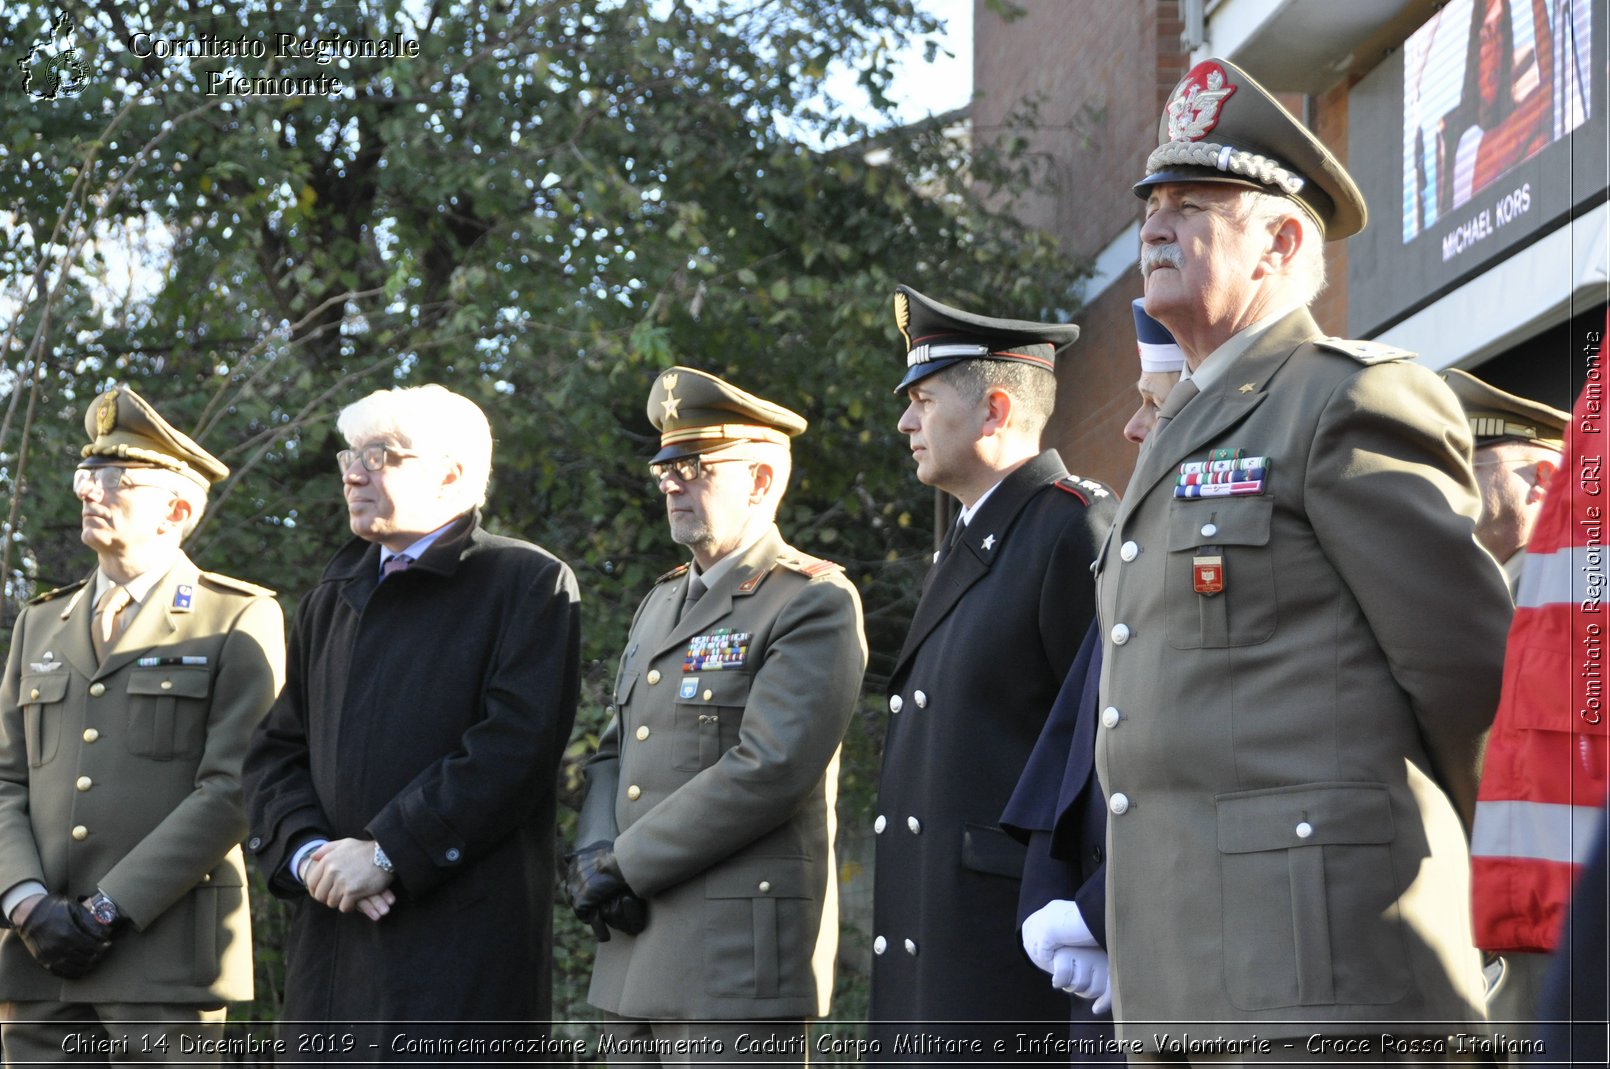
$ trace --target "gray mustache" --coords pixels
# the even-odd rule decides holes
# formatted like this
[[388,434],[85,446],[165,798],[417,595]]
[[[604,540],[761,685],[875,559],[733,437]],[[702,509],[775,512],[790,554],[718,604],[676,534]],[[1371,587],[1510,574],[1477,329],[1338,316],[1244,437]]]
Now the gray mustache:
[[1179,245],[1172,243],[1160,245],[1144,245],[1140,251],[1139,269],[1144,279],[1157,267],[1164,266],[1179,269],[1183,267],[1183,255]]

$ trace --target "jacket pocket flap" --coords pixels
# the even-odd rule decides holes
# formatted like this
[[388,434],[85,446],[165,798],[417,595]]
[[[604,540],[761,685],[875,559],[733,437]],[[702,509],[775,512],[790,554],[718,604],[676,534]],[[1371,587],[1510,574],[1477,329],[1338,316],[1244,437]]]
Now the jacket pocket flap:
[[677,702],[685,704],[711,706],[726,706],[741,707],[746,704],[751,680],[747,673],[737,672],[733,673],[705,671],[683,675],[678,679]]
[[[1181,499],[1174,502],[1169,511],[1169,530],[1168,549],[1175,551],[1187,550],[1200,546],[1225,545],[1266,545],[1269,541],[1274,501],[1271,497],[1257,496],[1238,499],[1211,498],[1207,499]],[[1205,527],[1211,528],[1212,534],[1203,533]]]
[[59,702],[65,697],[68,683],[68,674],[63,671],[52,673],[45,673],[22,676],[20,682],[20,704],[47,703]]
[[724,864],[705,876],[706,898],[717,899],[770,897],[775,898],[811,898],[809,859],[801,857],[772,857],[768,858],[751,858]]
[[1021,877],[1026,857],[1026,847],[1011,838],[998,827],[968,822],[963,824],[962,847],[962,861],[965,868],[982,873],[1016,879]]
[[138,670],[130,674],[128,693],[138,695],[152,695],[194,698],[204,698],[209,694],[210,674],[206,668],[167,667],[154,669]]
[[1218,846],[1222,853],[1233,854],[1332,844],[1384,844],[1392,841],[1394,836],[1389,797],[1384,784],[1318,784],[1235,793],[1216,796]]

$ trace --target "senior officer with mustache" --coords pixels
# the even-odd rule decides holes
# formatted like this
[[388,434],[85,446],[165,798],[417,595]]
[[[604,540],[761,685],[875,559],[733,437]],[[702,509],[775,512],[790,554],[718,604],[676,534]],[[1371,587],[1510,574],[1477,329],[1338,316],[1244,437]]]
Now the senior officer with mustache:
[[[1119,1038],[1144,1040],[1150,1061],[1335,1059],[1342,1043],[1369,1036],[1365,1057],[1393,1059],[1413,1044],[1480,1027],[1484,984],[1470,931],[1467,841],[1481,748],[1496,705],[1509,602],[1501,571],[1474,538],[1479,509],[1467,422],[1449,389],[1400,349],[1324,337],[1307,309],[1324,282],[1323,241],[1343,239],[1365,226],[1365,204],[1344,167],[1246,72],[1218,58],[1194,66],[1171,95],[1142,181],[1145,305],[1185,349],[1189,376],[1172,391],[1144,448],[1098,563],[1099,610],[1105,634],[1096,761],[1108,804],[1107,931]],[[1212,1023],[1207,1046],[1161,1044],[1180,1021]]]
[[646,407],[662,441],[649,469],[665,501],[671,538],[692,551],[692,561],[662,575],[636,612],[611,699],[614,715],[586,769],[588,784],[567,882],[577,916],[593,923],[600,939],[588,1000],[606,1013],[606,1052],[616,1064],[653,1064],[725,1062],[803,1064],[807,1059],[805,1018],[828,1012],[838,931],[834,829],[839,750],[857,699],[867,654],[858,595],[839,565],[803,554],[785,542],[774,521],[792,469],[790,440],[807,428],[803,417],[699,370],[677,366],[657,376]]
[[9,928],[0,939],[1,1038],[8,1064],[174,1062],[198,1064],[198,1040],[221,1040],[226,1003],[253,996],[251,932],[240,841],[246,830],[240,774],[249,736],[278,691],[283,673],[283,616],[270,590],[196,568],[180,547],[206,508],[208,487],[228,477],[228,469],[125,386],[97,396],[84,417],[89,443],[71,483],[82,505],[81,539],[97,556],[97,569],[82,582],[34,598],[16,621],[0,699],[0,904]]

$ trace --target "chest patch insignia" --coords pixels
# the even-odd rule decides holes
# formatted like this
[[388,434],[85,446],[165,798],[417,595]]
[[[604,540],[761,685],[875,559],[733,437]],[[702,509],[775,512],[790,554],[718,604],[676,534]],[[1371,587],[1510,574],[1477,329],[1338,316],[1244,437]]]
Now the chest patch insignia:
[[1224,588],[1224,576],[1223,557],[1219,555],[1193,556],[1193,589],[1199,594],[1210,596],[1221,593]]
[[192,608],[193,594],[193,587],[187,584],[181,584],[177,586],[172,607],[175,609],[188,610]]
[[679,699],[686,700],[691,700],[696,696],[698,689],[699,676],[689,676],[681,681],[678,695]]
[[687,673],[741,669],[745,664],[752,633],[721,629],[711,633],[694,637],[690,642],[686,652],[682,672]]
[[1242,449],[1213,450],[1209,460],[1187,462],[1180,465],[1174,492],[1174,498],[1209,498],[1235,496],[1258,495],[1265,493],[1272,461],[1267,456],[1245,456]]

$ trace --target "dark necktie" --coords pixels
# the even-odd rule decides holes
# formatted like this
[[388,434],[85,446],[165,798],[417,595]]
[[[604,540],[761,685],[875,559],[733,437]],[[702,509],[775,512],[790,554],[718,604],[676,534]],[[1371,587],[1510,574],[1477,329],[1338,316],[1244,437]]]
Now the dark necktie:
[[1161,431],[1200,391],[1195,379],[1187,379],[1179,382],[1172,389],[1159,411],[1157,421],[1152,433],[1154,435]]
[[396,554],[385,561],[382,566],[381,582],[399,572],[407,570],[413,562],[413,558],[405,554]]
[[690,575],[686,592],[678,617],[679,621],[689,613],[697,602],[705,593],[707,589],[700,575]]

